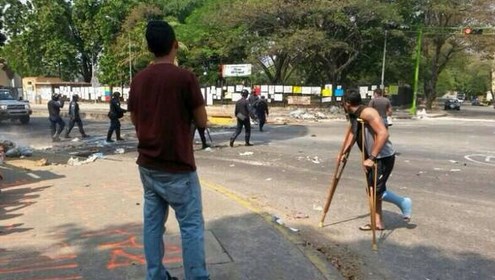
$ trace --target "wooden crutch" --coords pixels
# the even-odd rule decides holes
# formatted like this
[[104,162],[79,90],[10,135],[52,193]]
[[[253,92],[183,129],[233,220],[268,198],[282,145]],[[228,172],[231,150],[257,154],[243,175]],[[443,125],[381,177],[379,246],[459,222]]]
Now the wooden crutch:
[[[324,207],[322,216],[320,220],[319,226],[323,228],[324,221],[328,212],[330,205],[334,195],[336,189],[342,173],[346,165],[348,156],[349,156],[350,150],[344,154],[344,158],[338,160],[334,173],[332,180],[332,184],[330,186],[326,202]],[[351,126],[349,126],[349,128],[341,148],[339,155],[343,155],[345,147],[346,143],[346,140],[351,132]]]
[[[373,181],[373,186],[368,186],[368,181],[367,170],[364,170],[365,177],[366,181],[366,189],[368,197],[369,204],[370,210],[370,218],[372,234],[372,249],[376,251],[377,250],[376,235],[376,198],[377,176],[377,164],[375,163],[373,167],[374,176]],[[364,162],[366,158],[365,157],[366,150],[365,147],[365,143],[366,139],[365,134],[365,122],[361,119],[357,119],[361,124],[362,144],[361,142],[362,148],[362,162]]]

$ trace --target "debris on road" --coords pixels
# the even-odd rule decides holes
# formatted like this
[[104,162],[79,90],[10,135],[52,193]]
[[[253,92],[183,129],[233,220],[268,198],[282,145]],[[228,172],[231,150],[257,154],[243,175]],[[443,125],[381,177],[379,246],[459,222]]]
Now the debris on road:
[[78,159],[80,158],[75,157],[71,157],[68,161],[67,164],[71,166],[78,166],[96,161],[99,158],[104,158],[103,154],[101,153],[95,153],[90,156],[85,160],[82,161]]
[[292,218],[297,219],[305,219],[309,218],[309,215],[305,214],[301,212],[298,212],[292,216],[294,217]]
[[273,222],[286,228],[293,232],[299,232],[299,229],[287,226],[285,224],[282,219],[274,215],[273,217],[272,215],[272,222]]
[[41,159],[37,161],[36,161],[35,165],[38,166],[47,166],[48,164],[48,160],[44,158]]
[[278,216],[273,216],[272,219],[273,222],[276,223],[280,225],[284,225],[284,223],[281,218],[277,217]]
[[323,211],[323,207],[318,205],[313,204],[313,210],[318,211]]
[[15,143],[11,141],[7,140],[0,140],[0,145],[2,145],[4,149],[5,156],[8,157],[28,157],[32,156],[33,152],[33,150],[29,147],[23,146],[19,146]]
[[125,153],[125,149],[121,148],[119,148],[115,150],[114,153],[117,154],[124,154]]
[[318,164],[320,164],[321,163],[318,157],[319,156],[315,156],[311,159],[310,159],[313,163]]
[[246,152],[242,153],[239,153],[240,156],[250,156],[254,154],[253,152]]

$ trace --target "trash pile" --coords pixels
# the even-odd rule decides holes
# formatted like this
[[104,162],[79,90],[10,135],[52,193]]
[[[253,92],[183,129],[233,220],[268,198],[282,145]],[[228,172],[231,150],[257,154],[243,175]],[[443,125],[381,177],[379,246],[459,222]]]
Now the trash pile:
[[71,166],[80,166],[84,164],[90,163],[95,161],[98,159],[103,159],[104,157],[105,156],[101,153],[95,153],[91,155],[86,159],[84,160],[80,160],[80,159],[76,157],[72,157],[68,160],[67,164]]
[[328,116],[325,114],[319,111],[318,111],[314,113],[310,113],[308,110],[304,109],[298,109],[289,113],[289,116],[296,119],[309,120],[313,120],[328,119]]

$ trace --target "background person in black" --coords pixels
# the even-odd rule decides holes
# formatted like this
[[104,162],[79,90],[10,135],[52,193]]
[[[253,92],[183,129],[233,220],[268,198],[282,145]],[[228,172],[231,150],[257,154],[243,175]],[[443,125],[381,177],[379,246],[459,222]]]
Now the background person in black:
[[[49,113],[49,117],[51,133],[52,141],[56,142],[60,141],[60,135],[63,130],[65,126],[65,122],[64,121],[60,116],[60,110],[63,106],[64,104],[64,100],[61,100],[61,94],[53,94],[51,99],[48,103],[47,105]],[[58,128],[57,130],[57,126],[58,124]]]
[[89,136],[85,134],[79,112],[79,107],[78,103],[79,97],[76,93],[72,96],[72,100],[69,104],[69,124],[65,134],[65,138],[70,138],[69,134],[70,134],[71,131],[76,123],[83,139],[84,138]]
[[191,127],[192,132],[192,136],[194,140],[195,131],[197,130],[201,140],[203,150],[210,147],[210,146],[211,145],[207,144],[206,135],[205,137],[206,128],[204,127],[198,127],[193,123]]
[[234,113],[237,119],[237,125],[236,130],[230,139],[230,147],[233,147],[236,137],[241,133],[243,125],[245,128],[245,146],[253,146],[250,142],[251,125],[250,121],[249,102],[248,102],[247,98],[249,94],[248,90],[243,89],[241,93],[242,98],[236,102],[235,111]]
[[249,109],[250,117],[253,121],[253,124],[256,124],[258,121],[257,115],[255,107],[256,103],[259,101],[259,97],[256,94],[254,90],[252,90],[251,93],[247,99],[249,104],[248,109]]
[[268,116],[269,115],[268,104],[264,96],[260,96],[262,97],[255,103],[256,116],[257,114],[259,125],[259,131],[263,131],[263,126],[265,125],[266,121],[266,116]]
[[120,107],[120,94],[119,92],[115,92],[112,94],[112,98],[110,104],[110,111],[108,114],[109,119],[110,117],[111,124],[110,122],[110,127],[107,134],[107,138],[106,141],[109,142],[115,142],[111,139],[114,131],[116,132],[116,138],[119,142],[124,140],[121,136],[121,130],[120,132],[121,125],[119,119],[123,117],[123,116],[126,111]]

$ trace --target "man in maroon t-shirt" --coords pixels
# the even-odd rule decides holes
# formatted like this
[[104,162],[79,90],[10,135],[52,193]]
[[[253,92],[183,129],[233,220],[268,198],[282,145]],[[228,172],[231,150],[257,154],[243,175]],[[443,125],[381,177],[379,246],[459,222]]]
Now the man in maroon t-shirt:
[[132,82],[128,106],[138,139],[138,157],[137,161],[144,190],[144,248],[147,266],[147,279],[172,279],[163,264],[164,251],[163,234],[169,206],[174,209],[181,231],[185,279],[209,279],[206,268],[204,246],[204,223],[202,212],[201,192],[193,153],[191,127],[191,122],[200,128],[205,128],[207,119],[205,105],[197,79],[194,74],[173,64],[178,47],[174,31],[170,25],[163,21],[149,21],[146,31],[146,37],[149,49],[155,56],[154,62],[135,76]]

